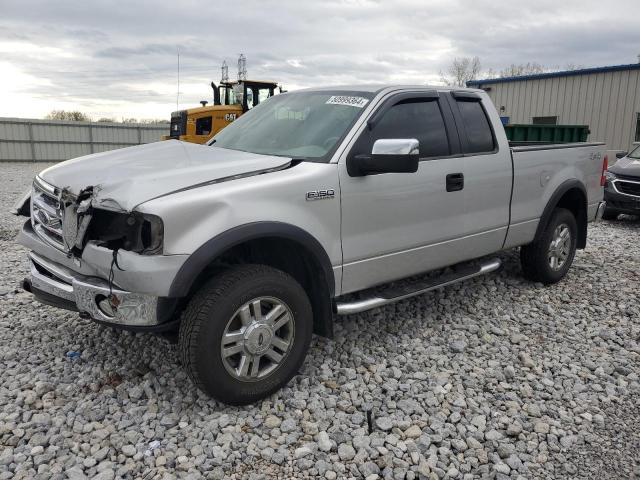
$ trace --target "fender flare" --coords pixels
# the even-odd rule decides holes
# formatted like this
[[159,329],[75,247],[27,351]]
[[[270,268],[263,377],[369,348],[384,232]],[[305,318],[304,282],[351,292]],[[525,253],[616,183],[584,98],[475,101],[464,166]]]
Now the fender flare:
[[576,179],[571,179],[565,181],[559,185],[549,199],[538,224],[535,236],[534,241],[538,240],[544,231],[555,209],[563,196],[569,191],[573,189],[578,189],[582,194],[584,198],[584,205],[579,206],[585,218],[576,218],[578,225],[578,238],[577,244],[578,248],[582,248],[586,245],[587,227],[587,206],[588,198],[586,188],[583,183]]
[[277,237],[295,241],[309,250],[320,265],[324,274],[331,298],[335,295],[335,280],[332,265],[327,253],[318,240],[306,231],[296,226],[282,222],[253,222],[232,228],[210,239],[193,252],[181,267],[172,281],[168,297],[182,297],[187,296],[196,278],[216,258],[229,249],[244,242],[265,237]]

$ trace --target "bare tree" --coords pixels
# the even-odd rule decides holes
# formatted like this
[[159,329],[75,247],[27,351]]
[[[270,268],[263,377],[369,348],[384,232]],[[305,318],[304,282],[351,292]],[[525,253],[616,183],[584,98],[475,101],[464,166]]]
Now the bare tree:
[[[551,72],[570,71],[581,69],[585,67],[580,65],[569,63],[562,67],[558,66],[552,67],[547,67],[535,62],[528,62],[525,64],[512,64],[507,68],[500,70],[497,76],[504,78],[504,77],[508,77],[528,75],[538,74]],[[496,75],[491,75],[491,77]]]
[[162,124],[169,123],[169,121],[165,119],[141,119],[139,123],[144,124],[154,125],[155,124]]
[[46,115],[45,119],[52,120],[77,121],[91,121],[90,116],[82,112],[77,111],[53,110],[48,114]]
[[442,82],[449,86],[455,86],[464,87],[468,81],[478,78],[481,72],[481,65],[479,57],[476,56],[471,58],[470,57],[454,58],[453,62],[447,69],[446,73],[440,72]]
[[568,71],[580,69],[585,67],[578,65],[569,63],[564,67],[547,67],[536,62],[530,62],[519,64],[513,63],[507,67],[497,71],[492,69],[482,72],[480,59],[477,56],[472,58],[468,57],[454,58],[451,64],[448,68],[445,74],[440,71],[441,81],[449,86],[466,86],[467,82],[474,79],[515,77],[529,75],[561,71]]
[[511,64],[508,68],[502,69],[499,73],[499,77],[510,77],[528,75],[544,73],[550,70],[539,63],[533,62],[528,62],[525,64]]

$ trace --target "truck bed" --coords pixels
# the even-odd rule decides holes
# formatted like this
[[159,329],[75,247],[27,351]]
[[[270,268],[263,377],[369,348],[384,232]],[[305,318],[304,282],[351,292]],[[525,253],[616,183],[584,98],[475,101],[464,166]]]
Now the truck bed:
[[538,222],[553,193],[559,189],[563,183],[570,179],[584,186],[589,219],[595,215],[598,203],[602,200],[603,191],[600,184],[604,158],[604,143],[596,142],[562,143],[510,142],[514,174],[511,207],[511,223],[507,247],[529,242],[533,238]]
[[585,142],[563,143],[532,141],[508,141],[512,151],[516,151],[521,152],[525,151],[548,150],[572,148],[591,147],[604,146],[604,142]]

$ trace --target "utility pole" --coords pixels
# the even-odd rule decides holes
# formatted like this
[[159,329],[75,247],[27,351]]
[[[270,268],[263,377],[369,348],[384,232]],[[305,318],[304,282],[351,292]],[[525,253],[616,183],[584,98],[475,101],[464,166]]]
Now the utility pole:
[[179,49],[177,46],[177,84],[176,105],[176,111],[179,110],[179,104],[180,84],[180,58]]

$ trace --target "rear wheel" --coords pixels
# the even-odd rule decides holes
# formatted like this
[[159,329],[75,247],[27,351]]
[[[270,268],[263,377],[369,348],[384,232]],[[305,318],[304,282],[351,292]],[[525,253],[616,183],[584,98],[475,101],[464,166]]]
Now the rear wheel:
[[603,220],[616,220],[620,213],[620,212],[617,211],[612,209],[606,208],[605,209],[602,216]]
[[223,272],[210,280],[193,298],[186,309],[181,323],[179,340],[181,357],[189,375],[197,386],[211,396],[226,403],[239,405],[251,403],[267,396],[285,385],[296,373],[304,361],[312,335],[312,311],[307,295],[299,284],[288,274],[270,267],[259,265],[241,265]]
[[540,237],[532,243],[521,248],[521,263],[525,277],[531,280],[541,282],[545,284],[553,284],[563,279],[570,267],[574,258],[577,244],[577,226],[576,219],[570,211],[559,207],[553,213]]

